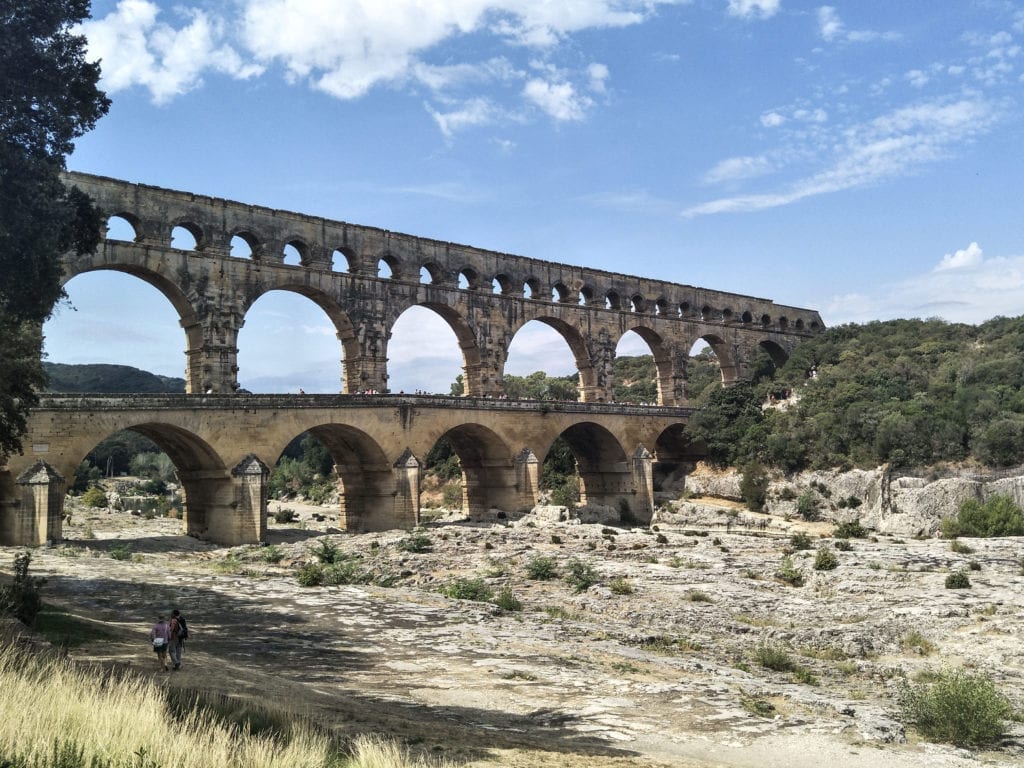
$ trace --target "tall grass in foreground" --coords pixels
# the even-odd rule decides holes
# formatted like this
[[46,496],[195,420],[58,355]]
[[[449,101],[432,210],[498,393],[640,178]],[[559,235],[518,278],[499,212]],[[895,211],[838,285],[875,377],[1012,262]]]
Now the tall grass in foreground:
[[328,738],[297,718],[289,723],[288,736],[253,733],[248,729],[219,722],[213,712],[200,706],[185,709],[170,707],[164,689],[154,682],[138,676],[106,677],[93,668],[77,668],[69,661],[36,657],[6,645],[0,647],[0,764],[38,768],[156,768],[170,764],[178,768],[417,768],[426,764],[412,761],[406,750],[370,736],[355,739],[351,756],[338,753]]

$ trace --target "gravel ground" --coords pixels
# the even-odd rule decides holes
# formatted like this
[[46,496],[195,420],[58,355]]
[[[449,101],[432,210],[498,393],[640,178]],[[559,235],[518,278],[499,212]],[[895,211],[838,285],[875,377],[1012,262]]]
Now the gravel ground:
[[[271,547],[219,547],[184,536],[176,519],[147,520],[124,513],[74,513],[63,545],[34,552],[33,573],[48,578],[43,597],[107,627],[112,639],[76,651],[81,659],[136,669],[169,685],[199,688],[287,707],[343,734],[380,731],[463,766],[590,766],[963,766],[1024,764],[1024,728],[1016,722],[999,748],[978,753],[923,742],[901,723],[895,699],[900,686],[945,667],[964,666],[991,674],[1002,692],[1024,711],[1024,582],[1021,539],[971,540],[972,553],[954,553],[944,540],[854,539],[834,571],[813,570],[815,549],[791,553],[805,583],[795,587],[776,578],[796,525],[723,507],[721,525],[658,524],[658,530],[557,521],[543,511],[515,521],[445,518],[425,525],[426,552],[405,552],[406,531],[348,535],[331,528],[330,510],[289,504],[301,514],[299,524],[270,526]],[[193,632],[180,673],[160,674],[145,637],[156,613],[174,606],[182,608]],[[326,541],[336,547],[351,573],[367,584],[299,587],[295,573]],[[485,602],[451,599],[438,592],[460,580],[478,580],[496,593],[507,587],[523,606],[509,612]],[[598,582],[579,592],[564,579],[574,560],[592,568]],[[526,566],[537,557],[550,558],[560,575],[549,580],[528,579]],[[760,661],[768,651],[784,651],[798,671],[769,671]],[[971,589],[945,589],[945,576],[962,568],[970,575]],[[803,526],[817,548],[830,526]],[[133,554],[124,561],[110,555],[127,545]],[[15,549],[0,560],[8,570]]]

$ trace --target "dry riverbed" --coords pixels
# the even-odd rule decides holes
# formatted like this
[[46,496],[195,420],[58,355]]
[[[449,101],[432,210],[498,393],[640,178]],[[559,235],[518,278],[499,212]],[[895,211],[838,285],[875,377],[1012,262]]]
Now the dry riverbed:
[[[106,627],[111,639],[76,651],[83,660],[130,668],[168,685],[200,688],[293,709],[342,734],[377,731],[466,766],[938,766],[1019,765],[1024,763],[1024,727],[1015,723],[1001,748],[980,753],[922,742],[900,723],[895,697],[900,685],[947,666],[986,670],[1019,709],[1024,708],[1024,574],[1024,540],[970,540],[971,553],[954,553],[945,540],[854,539],[834,571],[814,571],[814,549],[792,554],[806,582],[794,587],[775,578],[796,525],[732,510],[727,527],[658,524],[658,530],[552,521],[539,516],[476,523],[452,518],[427,524],[428,552],[404,552],[405,531],[349,535],[332,530],[329,510],[290,504],[300,512],[300,524],[272,525],[268,537],[281,561],[267,563],[267,547],[223,548],[184,536],[176,519],[147,520],[121,512],[75,512],[63,545],[34,551],[32,572],[45,577],[44,598]],[[176,605],[184,611],[193,633],[181,673],[159,674],[145,637],[155,614]],[[325,540],[338,546],[358,573],[371,573],[377,584],[299,587],[295,572]],[[506,586],[523,605],[517,612],[443,596],[438,589],[459,579],[480,579],[497,593]],[[593,567],[601,581],[579,593],[563,578],[572,559]],[[799,671],[771,671],[760,664],[759,647],[786,651]],[[560,576],[546,581],[527,578],[527,564],[539,556],[553,559]],[[962,568],[970,575],[971,589],[945,589],[945,576]],[[817,546],[830,525],[806,529]],[[114,560],[112,551],[129,546],[131,557]],[[14,549],[1,562],[9,572]]]

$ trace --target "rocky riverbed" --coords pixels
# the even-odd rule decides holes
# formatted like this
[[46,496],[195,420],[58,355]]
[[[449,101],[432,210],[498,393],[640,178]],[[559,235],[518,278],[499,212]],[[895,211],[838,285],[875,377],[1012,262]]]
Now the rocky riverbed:
[[[1019,709],[1024,709],[1024,610],[1023,540],[965,540],[971,552],[953,552],[947,540],[880,535],[849,541],[848,551],[836,550],[830,522],[804,523],[747,512],[727,502],[704,499],[696,512],[680,504],[666,506],[653,527],[582,523],[545,507],[518,520],[442,518],[426,524],[413,543],[405,531],[352,535],[335,531],[329,509],[297,506],[299,523],[270,525],[269,547],[220,547],[183,536],[179,520],[100,511],[74,513],[63,544],[34,551],[32,572],[46,577],[45,598],[105,627],[110,639],[75,652],[83,660],[124,667],[160,678],[165,685],[201,688],[293,709],[340,733],[383,732],[460,765],[569,766],[958,766],[1024,763],[1024,726],[1014,723],[1003,745],[980,754],[922,742],[901,720],[896,700],[899,689],[944,667],[963,666],[989,673]],[[160,675],[145,639],[157,610],[183,609],[193,630],[182,672]],[[295,575],[327,542],[358,584],[302,587]],[[490,603],[445,597],[440,591],[471,584],[520,601],[521,610],[503,610]],[[812,568],[820,544],[831,547],[840,563],[833,571]],[[765,652],[782,653],[792,662],[785,672],[764,667]],[[963,569],[972,587],[947,590],[946,575]],[[541,557],[554,567],[552,579],[529,578]],[[809,535],[812,549],[792,549],[795,532]],[[595,579],[590,586],[570,583],[573,570]]]

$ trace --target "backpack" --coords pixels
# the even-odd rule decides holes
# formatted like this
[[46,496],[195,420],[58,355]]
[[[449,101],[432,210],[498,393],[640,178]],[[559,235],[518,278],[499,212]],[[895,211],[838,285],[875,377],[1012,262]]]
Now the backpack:
[[178,625],[178,640],[185,640],[189,638],[189,634],[187,625],[183,616],[177,617]]

